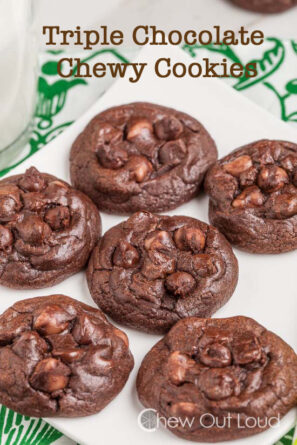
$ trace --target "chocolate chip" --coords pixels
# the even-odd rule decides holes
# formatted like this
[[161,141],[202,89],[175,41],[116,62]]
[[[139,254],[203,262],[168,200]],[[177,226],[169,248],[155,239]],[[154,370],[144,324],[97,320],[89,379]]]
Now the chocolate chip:
[[168,142],[161,147],[159,153],[159,158],[161,163],[167,166],[174,167],[180,164],[182,160],[185,156],[187,152],[186,146],[184,142],[180,139],[179,140],[173,141]]
[[16,224],[16,229],[21,239],[25,242],[35,245],[41,244],[51,236],[51,230],[48,224],[43,221],[40,216],[33,214],[25,214],[22,220]]
[[[133,274],[131,283],[129,286],[130,291],[136,296],[136,300],[139,299],[143,302],[144,301],[154,305],[156,309],[160,304],[160,302],[164,294],[164,287],[162,281],[157,279],[152,281],[144,276],[143,273],[137,273],[137,272]],[[140,322],[144,324],[144,321]],[[135,305],[136,306],[136,301]]]
[[274,144],[274,141],[261,140],[254,144],[253,151],[253,160],[261,165],[265,165],[274,164],[275,160],[272,153],[272,148]]
[[199,358],[200,362],[207,366],[214,368],[219,368],[223,367],[230,366],[232,361],[232,357],[230,349],[227,346],[220,343],[213,343],[201,349],[199,353]]
[[285,170],[274,165],[272,166],[266,166],[261,169],[258,176],[257,182],[259,187],[265,191],[269,193],[274,192],[281,189],[284,185],[289,183],[289,178]]
[[67,196],[70,190],[68,185],[59,180],[55,180],[50,182],[44,192],[45,198],[46,200],[52,204],[58,204],[63,206],[67,206],[68,204],[68,196]]
[[162,230],[158,230],[160,231],[155,231],[150,233],[146,238],[144,244],[145,248],[147,251],[152,250],[157,250],[161,251],[172,250],[175,246],[172,237],[169,232]]
[[262,350],[260,344],[258,340],[253,333],[248,332],[241,335],[234,340],[232,344],[232,350],[233,354],[234,362],[239,365],[246,365],[260,360],[262,356]]
[[195,254],[204,250],[206,240],[204,234],[199,228],[193,227],[189,227],[185,226],[175,231],[174,236],[174,240],[177,246],[181,250],[192,250]]
[[200,349],[202,349],[211,344],[216,343],[225,344],[229,344],[230,336],[230,332],[224,329],[215,327],[210,327],[208,326],[204,331],[204,333],[200,339],[198,344]]
[[99,161],[104,168],[113,169],[118,169],[124,166],[128,159],[128,155],[127,151],[121,148],[121,144],[115,144],[109,145],[103,144],[98,146],[96,153],[96,155]]
[[32,212],[39,212],[44,209],[45,205],[46,205],[46,201],[42,195],[38,192],[33,192],[31,193],[27,193],[23,194],[22,198],[24,206],[24,209],[28,210]]
[[67,363],[73,363],[80,360],[84,355],[85,354],[84,350],[77,348],[68,348],[66,349],[61,349],[53,350],[52,353],[53,356],[58,358]]
[[29,357],[32,361],[39,361],[43,356],[49,350],[49,346],[43,338],[39,336],[37,332],[31,331],[29,332],[25,332],[20,335],[15,341],[12,347],[13,352],[20,357],[25,359]]
[[289,154],[291,155],[289,155],[282,159],[280,163],[283,168],[288,171],[291,172],[297,167],[297,156],[293,155]]
[[179,385],[184,382],[187,372],[197,363],[187,355],[182,353],[178,351],[173,351],[175,352],[171,353],[168,359],[168,376],[172,383],[176,385]]
[[175,259],[157,250],[153,250],[149,252],[149,257],[145,259],[142,267],[141,272],[147,279],[151,280],[155,280],[159,278],[165,278],[169,274],[173,273],[175,269],[176,263]]
[[250,168],[243,172],[239,175],[239,179],[241,187],[245,187],[250,186],[255,184],[257,176],[257,172],[258,174],[256,167],[250,167]]
[[11,247],[13,243],[13,235],[11,231],[6,227],[2,225],[0,225],[0,251],[8,251]]
[[98,147],[103,145],[108,144],[119,142],[122,138],[122,132],[120,129],[116,128],[111,125],[107,123],[100,122],[96,136],[97,141],[96,150],[97,152]]
[[172,415],[179,418],[180,415],[180,417],[184,416],[189,417],[194,417],[195,419],[195,413],[199,412],[199,407],[197,404],[190,402],[178,402],[171,405],[170,411]]
[[131,179],[137,181],[135,182],[141,183],[149,179],[150,175],[153,170],[152,164],[143,156],[138,156],[134,155],[136,156],[131,156],[127,164],[127,169],[129,170]]
[[183,125],[180,120],[173,116],[168,116],[156,122],[155,127],[155,132],[158,138],[159,139],[168,141],[178,139],[181,135],[183,131]]
[[70,223],[70,215],[69,208],[64,206],[59,206],[49,209],[45,214],[45,220],[53,230],[60,230],[69,227]]
[[124,240],[122,240],[118,245],[115,250],[113,257],[113,263],[117,266],[122,267],[128,269],[128,268],[132,268],[136,266],[139,260],[139,255],[137,249],[131,245],[131,244]]
[[274,218],[281,219],[285,219],[290,218],[297,214],[297,194],[285,193],[272,197],[267,203],[267,214]]
[[21,208],[22,206],[20,198],[20,194],[19,190],[16,186],[10,185],[0,186],[0,221],[6,222],[11,220],[15,218],[17,213]]
[[256,207],[263,205],[265,198],[258,187],[256,186],[252,186],[248,187],[239,195],[237,197],[232,203],[233,208],[238,208],[242,209]]
[[153,128],[152,123],[148,120],[144,118],[134,118],[128,123],[126,132],[126,136],[127,140],[132,141],[139,140],[152,142],[153,131]]
[[73,317],[66,311],[58,305],[50,305],[43,308],[40,312],[35,318],[33,326],[39,332],[44,335],[48,335],[57,334],[63,332],[68,326],[70,321]]
[[168,276],[165,282],[165,285],[168,290],[176,296],[179,296],[183,298],[184,298],[190,295],[195,288],[196,286],[196,281],[193,277],[193,276],[188,273],[184,272],[177,272]]
[[72,333],[74,338],[77,343],[81,345],[95,344],[103,338],[104,334],[103,327],[98,324],[95,324],[88,316],[84,314],[79,317],[76,321]]
[[216,401],[226,399],[234,395],[237,395],[235,377],[230,369],[218,368],[212,368],[207,370],[200,375],[198,383],[201,390],[206,396],[208,399]]
[[223,165],[223,168],[225,171],[233,176],[237,177],[247,170],[249,170],[253,165],[251,157],[247,155],[243,155],[239,157],[228,163]]
[[63,389],[67,386],[71,372],[69,368],[59,360],[52,358],[48,358],[39,362],[35,368],[33,373],[30,378],[30,383],[32,387],[38,390],[50,393]]
[[215,273],[217,269],[216,268],[215,264],[214,264],[212,256],[208,254],[197,254],[192,257],[192,259],[193,269],[196,271],[199,276],[204,278],[211,275]]
[[27,169],[25,173],[20,179],[17,184],[26,192],[39,192],[45,189],[46,185],[46,182],[44,178],[41,174],[35,167],[30,167],[32,168]]
[[0,326],[0,345],[5,346],[18,336],[20,336],[23,332],[31,330],[32,319],[31,315],[26,313],[27,314],[21,314],[17,315],[13,318],[7,321],[5,319],[5,323],[2,322]]

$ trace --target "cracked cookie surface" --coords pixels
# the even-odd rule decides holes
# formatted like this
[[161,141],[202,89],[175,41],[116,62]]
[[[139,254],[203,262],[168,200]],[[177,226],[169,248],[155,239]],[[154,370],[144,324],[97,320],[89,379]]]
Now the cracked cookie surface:
[[232,2],[241,7],[247,9],[257,12],[266,13],[273,13],[282,12],[293,7],[297,5],[297,0],[231,0]]
[[99,209],[112,213],[132,213],[139,210],[158,212],[173,209],[197,195],[202,181],[207,170],[217,159],[217,150],[214,142],[203,126],[196,120],[188,115],[175,110],[148,103],[134,103],[108,109],[95,117],[77,139],[73,145],[70,157],[70,165],[71,179],[74,186],[90,196]]
[[23,300],[15,304],[0,316],[0,402],[21,414],[37,417],[69,417],[86,416],[100,411],[121,391],[133,367],[133,358],[129,350],[128,338],[125,333],[117,329],[109,323],[102,312],[64,295],[54,295]]
[[125,221],[106,232],[95,248],[90,259],[87,271],[88,284],[92,297],[101,309],[119,323],[141,330],[154,333],[166,333],[178,319],[190,316],[199,316],[208,317],[226,303],[233,293],[238,279],[238,264],[231,247],[225,238],[217,229],[193,218],[182,216],[166,216],[156,215],[146,212],[138,212]]
[[89,256],[101,233],[101,220],[98,210],[88,197],[70,186],[65,182],[45,173],[40,173],[36,168],[32,167],[23,174],[9,177],[0,182],[0,284],[13,288],[28,289],[47,287],[58,283],[82,269],[88,260]]
[[[189,440],[201,442],[215,442],[245,437],[264,431],[275,418],[284,416],[297,403],[297,357],[292,348],[276,335],[270,332],[253,320],[244,316],[222,319],[209,319],[189,318],[178,322],[161,341],[157,343],[145,357],[140,367],[137,379],[137,388],[139,399],[145,407],[157,410],[161,417],[181,419],[180,425],[170,430],[179,436]],[[244,422],[250,417],[257,420],[253,428]]]
[[297,248],[297,145],[289,142],[281,141],[261,140],[238,149],[218,161],[209,171],[205,180],[205,190],[210,195],[209,215],[211,223],[219,229],[228,239],[231,243],[247,251],[257,253],[279,253],[293,250]]

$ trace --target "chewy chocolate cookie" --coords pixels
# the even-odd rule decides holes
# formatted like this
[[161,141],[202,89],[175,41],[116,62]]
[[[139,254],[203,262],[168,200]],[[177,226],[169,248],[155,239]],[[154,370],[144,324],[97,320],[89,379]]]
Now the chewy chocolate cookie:
[[50,175],[40,172],[32,166],[25,174],[8,177],[0,182],[0,284],[13,288],[26,289],[40,288],[54,285],[79,271],[86,263],[93,248],[101,233],[101,223],[100,216],[96,207],[89,198],[66,183]]
[[145,407],[155,409],[162,418],[177,419],[177,423],[167,422],[167,428],[180,437],[193,441],[204,442],[215,442],[246,437],[263,431],[273,425],[297,403],[297,357],[292,349],[280,338],[251,319],[244,317],[234,317],[225,319],[209,319],[189,318],[178,322],[163,339],[154,346],[144,359],[140,368],[137,380],[137,389],[140,400]]
[[282,12],[292,7],[297,5],[297,0],[231,0],[232,2],[241,7],[247,9],[257,12],[264,13],[275,13]]
[[230,245],[217,229],[193,218],[182,216],[162,216],[144,212],[140,212],[133,215],[126,221],[110,229],[101,239],[92,254],[87,271],[87,277],[91,295],[100,308],[119,323],[144,331],[155,333],[166,333],[179,319],[190,316],[210,316],[228,301],[235,289],[238,277],[238,264]]
[[191,117],[175,110],[147,103],[135,103],[109,109],[95,117],[77,139],[72,148],[70,157],[72,182],[74,186],[90,196],[100,209],[110,213],[132,213],[139,210],[158,212],[172,209],[193,198],[198,192],[206,171],[217,160],[217,150],[214,142],[208,133],[200,123]]
[[74,417],[91,415],[100,411],[122,390],[133,367],[133,358],[129,350],[128,338],[125,333],[117,329],[109,323],[101,311],[93,308],[63,295],[53,295],[24,300],[15,304],[0,316],[0,402],[17,412],[25,415],[37,417]]
[[205,182],[205,189],[210,196],[210,204],[209,215],[211,223],[224,233],[231,243],[247,251],[257,253],[279,253],[293,250],[297,248],[297,145],[289,142],[279,141],[261,140],[236,150],[216,163],[208,172]]

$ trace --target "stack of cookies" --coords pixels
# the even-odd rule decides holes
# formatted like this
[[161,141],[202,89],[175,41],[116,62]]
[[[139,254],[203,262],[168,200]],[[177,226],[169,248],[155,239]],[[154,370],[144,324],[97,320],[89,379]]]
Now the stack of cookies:
[[[72,186],[31,166],[24,174],[5,178],[0,183],[0,284],[17,289],[35,289],[53,286],[86,267],[86,277],[91,296],[99,308],[95,309],[64,295],[54,295],[22,300],[7,310],[0,318],[0,402],[24,415],[73,417],[90,415],[100,411],[122,390],[134,365],[127,335],[109,322],[104,313],[120,324],[145,332],[166,335],[148,353],[139,369],[137,387],[139,398],[145,407],[152,408],[165,418],[190,418],[194,420],[171,429],[178,436],[195,441],[213,442],[245,437],[262,431],[272,425],[250,427],[243,422],[249,416],[258,417],[262,425],[268,417],[283,417],[297,402],[297,355],[285,342],[252,319],[238,316],[227,319],[209,318],[233,296],[238,280],[238,262],[230,245],[255,253],[279,253],[297,249],[297,145],[288,142],[262,140],[237,149],[218,162],[216,144],[202,124],[185,113],[149,103],[136,103],[108,109],[94,118],[73,144],[69,158]],[[196,197],[203,185],[210,198],[209,216],[212,225],[189,216],[168,216],[158,213],[171,210]],[[129,216],[101,236],[101,219],[98,210]],[[215,416],[222,422],[228,415],[231,427],[205,427],[206,415]]]

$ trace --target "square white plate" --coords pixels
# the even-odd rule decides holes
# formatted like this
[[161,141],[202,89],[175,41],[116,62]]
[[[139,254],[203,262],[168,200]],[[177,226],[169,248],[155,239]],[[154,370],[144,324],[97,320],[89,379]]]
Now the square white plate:
[[[148,47],[139,55],[139,61],[145,61],[149,64],[141,81],[135,85],[126,80],[120,80],[86,113],[73,125],[60,136],[19,167],[13,173],[20,173],[33,164],[39,169],[69,181],[69,170],[68,157],[72,142],[94,115],[108,107],[134,101],[149,101],[176,108],[191,114],[204,124],[216,141],[220,158],[236,147],[260,138],[277,138],[297,141],[296,131],[253,104],[219,80],[211,79],[177,79],[172,77],[165,79],[158,79],[153,72],[156,57],[170,57],[174,61],[190,62],[188,56],[179,50],[172,48],[156,48]],[[250,316],[279,335],[297,351],[297,325],[296,321],[297,297],[297,252],[273,256],[248,254],[236,250],[240,269],[240,279],[236,290],[229,303],[216,314],[219,317],[242,315]],[[135,367],[126,386],[116,399],[99,414],[85,418],[69,419],[46,419],[61,431],[81,444],[132,445],[149,445],[156,444],[169,445],[187,443],[164,429],[148,434],[137,425],[137,418],[142,409],[135,392],[135,380],[137,371],[143,357],[159,338],[125,328],[129,337],[135,360]],[[62,293],[70,296],[89,304],[94,305],[87,288],[84,272],[82,272],[54,287],[40,290],[26,291],[16,291],[0,286],[0,308],[1,312],[17,301],[29,297]],[[267,445],[275,442],[292,427],[297,418],[295,409],[290,411],[277,429],[272,429],[251,438],[232,442],[233,445]],[[208,200],[205,195],[169,213],[193,216],[208,222]],[[102,214],[103,232],[124,219],[121,217]]]

